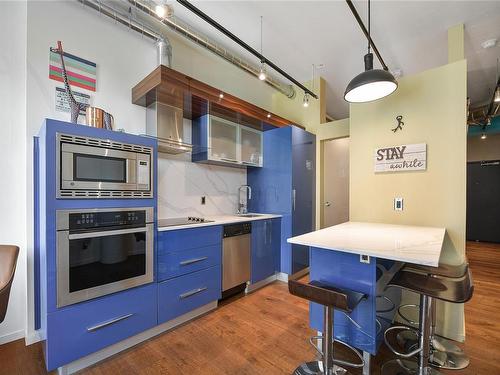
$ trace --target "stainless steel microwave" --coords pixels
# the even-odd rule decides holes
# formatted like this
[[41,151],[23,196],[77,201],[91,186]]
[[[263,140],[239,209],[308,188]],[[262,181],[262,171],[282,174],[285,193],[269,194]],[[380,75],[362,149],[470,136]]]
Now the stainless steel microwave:
[[122,143],[106,139],[91,138],[58,133],[57,140],[56,160],[57,198],[140,198],[153,198],[153,149],[146,146]]

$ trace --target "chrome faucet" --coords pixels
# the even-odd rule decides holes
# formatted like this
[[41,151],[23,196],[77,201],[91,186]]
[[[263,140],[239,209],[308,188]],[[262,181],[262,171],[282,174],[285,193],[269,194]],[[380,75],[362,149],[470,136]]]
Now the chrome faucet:
[[[239,200],[238,205],[238,209],[237,213],[240,214],[247,214],[248,212],[248,199],[251,199],[252,194],[252,190],[250,186],[248,185],[243,185],[239,187],[238,192],[238,198]],[[242,202],[241,195],[241,190],[244,189],[247,191],[247,195],[245,200],[243,201]]]

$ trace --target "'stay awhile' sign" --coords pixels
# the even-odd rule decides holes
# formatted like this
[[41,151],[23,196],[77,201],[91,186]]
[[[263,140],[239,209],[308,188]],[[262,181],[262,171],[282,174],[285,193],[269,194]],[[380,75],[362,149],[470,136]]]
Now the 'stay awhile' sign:
[[427,145],[424,143],[419,144],[415,144],[395,146],[380,148],[376,149],[374,155],[374,169],[375,173],[382,172],[398,172],[405,171],[426,170]]

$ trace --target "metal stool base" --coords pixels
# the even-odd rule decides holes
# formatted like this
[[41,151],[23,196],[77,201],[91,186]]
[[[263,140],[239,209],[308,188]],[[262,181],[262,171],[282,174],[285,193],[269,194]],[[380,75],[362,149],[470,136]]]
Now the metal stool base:
[[[381,375],[418,375],[419,371],[417,362],[406,360],[396,359],[384,363],[381,369]],[[426,372],[422,372],[423,374],[428,375],[445,375],[434,368],[428,367]]]
[[469,366],[470,361],[468,357],[463,353],[451,353],[436,351],[434,351],[431,356],[430,361],[431,366],[436,367],[441,369],[460,370],[464,369]]
[[334,364],[333,368],[329,374],[325,374],[323,370],[323,365],[322,361],[311,361],[313,362],[308,362],[301,365],[294,370],[293,375],[342,375],[347,374],[347,370]]

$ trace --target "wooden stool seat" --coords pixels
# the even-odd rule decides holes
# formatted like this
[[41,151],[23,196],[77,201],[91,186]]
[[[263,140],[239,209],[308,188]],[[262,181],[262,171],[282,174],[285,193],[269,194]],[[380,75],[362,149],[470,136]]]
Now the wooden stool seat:
[[18,246],[6,245],[0,245],[0,324],[5,319],[9,298],[10,291],[15,271],[19,250]]
[[367,296],[365,294],[346,289],[340,289],[318,281],[312,281],[307,284],[293,280],[288,280],[289,292],[293,295],[300,297],[313,302],[349,313],[353,311],[356,306]]
[[416,293],[452,303],[464,303],[470,300],[472,296],[474,287],[470,270],[467,268],[466,274],[459,278],[452,278],[433,276],[417,273],[407,271],[403,269],[397,273],[389,283],[388,286],[399,287]]
[[424,273],[428,275],[432,275],[450,278],[460,278],[466,275],[468,271],[469,266],[467,261],[459,265],[441,264],[437,267],[427,266],[412,264],[407,264],[401,269],[404,271],[416,272],[420,273]]

